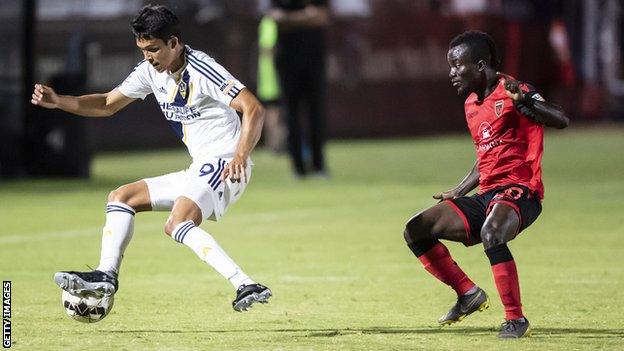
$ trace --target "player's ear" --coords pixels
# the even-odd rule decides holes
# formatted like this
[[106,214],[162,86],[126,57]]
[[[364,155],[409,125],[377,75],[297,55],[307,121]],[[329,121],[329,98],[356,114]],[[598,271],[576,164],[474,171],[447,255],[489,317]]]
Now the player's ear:
[[176,47],[179,43],[179,41],[177,37],[173,35],[172,35],[169,40],[169,44],[172,49]]
[[479,60],[477,63],[477,67],[480,72],[484,71],[487,65],[485,61],[483,60]]

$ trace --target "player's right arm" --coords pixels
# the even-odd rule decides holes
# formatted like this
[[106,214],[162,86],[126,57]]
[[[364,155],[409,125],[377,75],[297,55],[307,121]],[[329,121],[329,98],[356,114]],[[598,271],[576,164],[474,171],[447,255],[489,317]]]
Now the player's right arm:
[[473,167],[465,178],[454,188],[450,190],[433,195],[433,198],[442,201],[459,197],[464,196],[477,187],[479,183],[479,178],[480,174],[478,168],[478,161],[476,161]]
[[87,117],[107,117],[112,115],[126,106],[135,100],[122,94],[117,88],[107,93],[83,95],[81,96],[59,95],[50,87],[40,84],[35,84],[31,100],[32,104],[50,109],[59,109],[74,114]]

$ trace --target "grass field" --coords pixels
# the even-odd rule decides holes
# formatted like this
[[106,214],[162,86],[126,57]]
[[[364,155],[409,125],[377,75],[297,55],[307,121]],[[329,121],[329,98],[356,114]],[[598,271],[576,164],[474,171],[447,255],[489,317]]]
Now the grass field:
[[60,292],[51,279],[56,270],[88,270],[86,265],[97,266],[105,200],[109,191],[123,183],[184,168],[189,161],[184,150],[101,155],[95,158],[91,181],[43,180],[0,183],[0,277],[13,282],[13,348],[20,350],[342,350],[455,350],[609,350],[624,349],[624,127],[548,131],[543,165],[546,195],[542,217],[510,245],[519,268],[525,312],[533,324],[533,338],[515,341],[499,341],[495,336],[504,315],[485,255],[479,246],[468,249],[456,243],[447,244],[455,259],[473,279],[491,294],[492,307],[451,327],[439,328],[435,320],[455,302],[454,292],[428,275],[401,239],[404,221],[413,213],[433,204],[432,193],[454,186],[470,168],[474,158],[470,140],[465,135],[398,140],[333,142],[327,146],[332,179],[297,181],[290,176],[288,160],[259,150],[254,154],[255,168],[252,182],[245,195],[220,222],[202,224],[251,276],[274,290],[272,302],[242,314],[232,311],[230,303],[234,294],[230,285],[188,249],[162,234],[167,213],[149,213],[137,215],[135,236],[126,253],[114,309],[104,321],[86,326],[66,317],[60,303]]

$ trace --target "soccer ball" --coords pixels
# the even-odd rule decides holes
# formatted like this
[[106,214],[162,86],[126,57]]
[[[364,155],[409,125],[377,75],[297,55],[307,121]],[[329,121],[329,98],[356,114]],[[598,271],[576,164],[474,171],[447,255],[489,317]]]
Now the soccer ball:
[[77,321],[85,323],[94,323],[103,319],[112,309],[114,301],[113,295],[107,296],[100,298],[91,296],[85,297],[74,295],[64,290],[63,290],[61,298],[64,309],[68,316]]

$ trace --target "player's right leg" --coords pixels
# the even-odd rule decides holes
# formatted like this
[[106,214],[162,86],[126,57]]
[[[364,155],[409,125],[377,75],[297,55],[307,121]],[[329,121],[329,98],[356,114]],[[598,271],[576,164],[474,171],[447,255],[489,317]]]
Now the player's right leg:
[[265,286],[257,283],[250,278],[223,249],[209,233],[199,227],[203,217],[210,217],[213,211],[214,204],[210,201],[203,201],[208,196],[192,196],[198,193],[189,190],[188,194],[198,200],[193,200],[182,195],[176,199],[171,213],[165,226],[165,233],[177,241],[191,248],[199,258],[210,266],[231,283],[236,290],[236,296],[232,304],[234,310],[241,312],[249,309],[256,302],[267,303],[272,294],[271,290]]
[[427,271],[439,280],[454,289],[458,296],[456,304],[437,321],[442,325],[452,324],[460,321],[468,315],[477,311],[481,311],[489,307],[489,303],[487,295],[484,291],[473,283],[452,258],[447,248],[437,239],[443,239],[466,243],[467,237],[466,225],[463,219],[449,202],[442,202],[414,216],[407,222],[404,233],[404,237],[410,250],[418,257]]
[[92,295],[97,296],[114,294],[118,289],[118,282],[117,278],[123,254],[133,235],[134,217],[136,212],[151,210],[149,193],[145,181],[141,180],[136,182],[122,186],[114,190],[109,194],[106,209],[106,223],[103,229],[100,262],[96,270],[88,272],[67,271],[57,272],[54,278],[56,283],[63,289],[75,295]]

